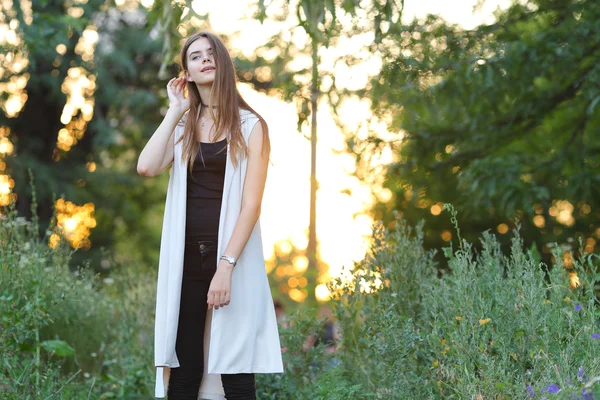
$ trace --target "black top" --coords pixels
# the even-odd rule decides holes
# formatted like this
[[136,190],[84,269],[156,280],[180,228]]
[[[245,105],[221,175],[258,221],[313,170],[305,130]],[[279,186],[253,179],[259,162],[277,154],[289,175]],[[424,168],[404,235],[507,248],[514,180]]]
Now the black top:
[[[186,241],[203,240],[218,240],[218,229],[225,174],[225,168],[227,156],[227,139],[212,143],[201,142],[201,148],[196,156],[192,171],[187,170],[186,234]],[[201,152],[205,163],[202,163]]]

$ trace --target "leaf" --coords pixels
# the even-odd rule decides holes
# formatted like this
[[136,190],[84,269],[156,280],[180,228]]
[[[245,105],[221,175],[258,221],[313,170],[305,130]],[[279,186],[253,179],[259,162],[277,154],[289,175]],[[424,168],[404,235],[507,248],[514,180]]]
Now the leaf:
[[523,330],[519,330],[515,332],[513,338],[516,340],[520,338],[525,336],[525,332]]
[[71,356],[75,354],[75,350],[67,343],[61,340],[47,340],[42,342],[41,341],[41,345],[46,351],[51,352],[61,357]]
[[529,251],[530,251],[533,258],[536,262],[536,263],[538,266],[541,261],[541,256],[539,252],[535,243],[536,242],[532,243],[530,248]]
[[591,102],[587,110],[587,114],[590,115],[592,115],[597,104],[600,100],[600,95],[599,95]]

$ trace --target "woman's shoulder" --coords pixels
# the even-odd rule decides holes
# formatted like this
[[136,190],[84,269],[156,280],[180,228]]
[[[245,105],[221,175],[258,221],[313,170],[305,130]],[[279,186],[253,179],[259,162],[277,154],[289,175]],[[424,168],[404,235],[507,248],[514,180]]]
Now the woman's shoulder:
[[243,122],[247,120],[256,119],[258,119],[258,116],[254,113],[249,110],[241,108],[240,107],[239,112],[241,121]]

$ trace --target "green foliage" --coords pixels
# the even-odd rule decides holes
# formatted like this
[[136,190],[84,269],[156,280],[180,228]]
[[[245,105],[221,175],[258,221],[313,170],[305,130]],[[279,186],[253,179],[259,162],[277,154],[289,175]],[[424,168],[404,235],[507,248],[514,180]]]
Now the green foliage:
[[0,389],[3,398],[13,399],[32,398],[95,399],[122,398],[150,393],[154,373],[151,355],[153,306],[152,297],[146,295],[153,292],[152,277],[135,276],[135,271],[117,271],[109,281],[99,281],[88,267],[72,272],[68,266],[73,250],[64,244],[52,250],[48,247],[46,238],[40,239],[37,234],[37,220],[30,222],[18,216],[13,208],[0,222]]
[[[139,152],[160,123],[167,100],[165,85],[157,76],[162,61],[158,55],[164,42],[162,36],[143,30],[148,12],[141,4],[128,3],[126,7],[106,7],[106,3],[93,0],[75,6],[84,10],[83,16],[74,19],[65,10],[73,5],[65,1],[49,2],[43,9],[35,5],[31,23],[24,22],[25,15],[19,2],[14,3],[14,9],[6,10],[6,23],[14,27],[22,45],[18,48],[9,46],[3,49],[6,54],[24,52],[29,63],[23,71],[15,72],[6,67],[0,78],[5,83],[20,77],[28,83],[22,92],[28,95],[22,110],[13,119],[0,112],[0,125],[10,129],[9,139],[14,145],[14,156],[6,156],[6,173],[14,179],[18,214],[30,219],[31,192],[28,185],[27,169],[34,169],[38,182],[44,182],[36,188],[39,208],[35,212],[40,215],[40,236],[46,231],[54,209],[53,196],[62,197],[78,205],[94,203],[96,226],[92,231],[90,249],[72,254],[71,261],[72,266],[88,263],[95,271],[107,276],[111,271],[100,266],[107,263],[102,250],[119,250],[120,262],[154,264],[158,257],[160,226],[167,174],[155,179],[138,177],[135,167]],[[85,92],[85,98],[93,103],[93,117],[85,122],[83,137],[66,152],[56,147],[59,130],[65,127],[60,118],[68,98],[61,86],[72,69],[81,69],[83,75],[94,81],[94,86]],[[100,40],[89,50],[91,58],[83,57],[75,49],[86,27],[95,27]],[[171,59],[165,71],[170,77],[180,73]],[[65,52],[62,56],[56,50],[59,45],[65,45]],[[85,165],[92,161],[96,167],[92,173]],[[78,112],[73,119],[82,118]]]
[[[550,264],[550,251],[544,248],[549,241],[564,243],[578,235],[589,237],[597,227],[594,215],[586,211],[588,206],[593,210],[599,208],[600,124],[600,67],[596,61],[600,53],[600,9],[594,0],[549,2],[542,0],[514,2],[509,8],[496,11],[496,23],[468,29],[444,21],[441,17],[432,15],[395,28],[378,48],[382,53],[384,63],[381,74],[374,79],[371,94],[374,112],[389,122],[389,129],[399,134],[384,147],[379,139],[349,142],[356,152],[364,154],[391,146],[397,158],[387,171],[386,187],[394,194],[392,202],[376,206],[377,218],[393,222],[392,209],[402,211],[413,226],[420,219],[427,219],[426,246],[432,248],[444,245],[440,234],[450,227],[429,211],[434,203],[452,202],[464,214],[465,236],[472,241],[484,230],[505,222],[514,228],[514,218],[519,218],[523,225],[522,236],[527,243],[535,242],[546,263]],[[559,223],[549,210],[557,200],[567,200],[574,206],[572,223]],[[534,224],[532,219],[539,214],[544,218],[544,226]],[[507,238],[502,245],[510,245]]]
[[[568,275],[560,261],[547,273],[544,264],[537,262],[531,253],[524,250],[518,228],[514,232],[509,256],[504,256],[495,237],[487,231],[481,236],[482,252],[475,253],[471,244],[461,238],[456,251],[451,246],[443,249],[453,272],[438,277],[431,253],[423,252],[423,230],[420,224],[414,231],[401,219],[397,219],[395,228],[390,231],[377,226],[370,258],[357,265],[352,282],[337,281],[336,313],[342,329],[343,344],[340,356],[349,381],[362,386],[366,393],[374,393],[377,399],[391,395],[395,398],[474,398],[479,394],[486,398],[526,398],[529,389],[542,396],[556,384],[560,390],[555,398],[569,398],[572,393],[581,396],[586,381],[596,393],[600,391],[591,378],[600,375],[600,347],[597,302],[592,290],[596,278],[597,256],[588,254],[574,261],[581,284],[577,289],[570,289]],[[554,256],[560,260],[562,251],[557,245]],[[362,278],[371,283],[358,290]],[[378,289],[372,277],[378,277],[382,284]],[[456,217],[453,207],[448,204],[447,209]]]
[[[592,289],[599,278],[597,256],[589,253],[573,261],[581,284],[570,288],[568,272],[559,261],[549,271],[536,254],[526,250],[516,228],[508,255],[504,255],[495,236],[487,231],[481,235],[482,251],[476,252],[472,244],[461,238],[454,206],[446,204],[457,232],[457,247],[442,248],[452,272],[439,273],[433,258],[435,251],[425,251],[422,221],[414,229],[398,216],[393,231],[377,224],[369,255],[351,271],[352,279],[331,284],[337,298],[332,302],[342,335],[337,352],[329,353],[323,344],[308,348],[308,336],[323,334],[325,320],[316,319],[312,310],[298,310],[281,323],[280,332],[285,374],[257,374],[257,394],[260,399],[378,399],[382,398],[431,399],[497,398],[518,399],[527,397],[529,392],[540,398],[571,399],[600,394],[600,333],[598,303]],[[37,220],[29,221],[17,216],[13,208],[0,224],[0,390],[7,399],[35,398],[92,399],[151,397],[153,380],[152,343],[154,277],[126,268],[101,282],[86,269],[73,272],[67,267],[72,250],[66,246],[51,249],[36,234]],[[553,256],[562,261],[562,247],[553,246]]]
[[305,344],[309,335],[313,334],[317,335],[321,334],[325,321],[317,319],[309,309],[296,310],[286,319],[285,323],[279,326],[279,330],[284,362],[284,374],[257,374],[257,398],[264,399],[297,399],[302,400],[325,399],[360,399],[364,398],[360,390],[360,386],[351,382],[345,370],[340,367],[337,358],[328,354],[323,344],[305,350]]

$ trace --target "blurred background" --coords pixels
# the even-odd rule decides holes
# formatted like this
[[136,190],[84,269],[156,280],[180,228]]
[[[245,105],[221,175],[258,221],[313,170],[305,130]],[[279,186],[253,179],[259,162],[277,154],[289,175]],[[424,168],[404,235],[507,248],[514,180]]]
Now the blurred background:
[[[269,123],[272,152],[261,217],[265,255],[274,298],[288,310],[327,303],[332,295],[331,279],[351,280],[353,267],[368,254],[375,220],[393,230],[399,214],[412,226],[423,220],[423,245],[428,251],[459,244],[461,237],[480,249],[479,234],[487,230],[497,235],[502,250],[509,252],[511,231],[518,227],[525,247],[550,266],[557,262],[551,247],[560,246],[563,265],[570,270],[573,258],[583,252],[597,253],[600,236],[600,6],[593,0],[363,0],[266,0],[194,1],[147,0],[0,0],[0,204],[5,215],[12,200],[20,217],[40,219],[36,234],[51,248],[65,246],[73,251],[68,263],[72,271],[83,265],[101,278],[99,285],[114,285],[114,272],[126,269],[155,280],[168,173],[149,179],[136,175],[137,157],[167,111],[166,82],[181,73],[177,58],[183,39],[206,28],[223,37],[237,69],[241,94]],[[443,204],[454,204],[460,223],[460,239]],[[439,272],[449,269],[448,262],[439,251],[433,255]],[[576,271],[569,271],[572,285],[578,284]],[[384,283],[374,275],[375,288]]]
[[[21,215],[31,216],[29,167],[33,172],[38,199],[38,211],[43,232],[56,212],[57,228],[47,239],[52,247],[63,239],[79,250],[72,262],[89,261],[92,269],[109,278],[112,262],[100,251],[105,248],[118,262],[154,273],[157,262],[167,176],[143,180],[134,173],[137,157],[168,107],[164,83],[180,73],[176,58],[183,38],[207,28],[224,37],[236,64],[242,95],[269,121],[273,151],[263,208],[264,245],[275,296],[287,302],[326,301],[330,293],[325,284],[364,257],[374,218],[393,222],[392,210],[401,211],[411,222],[426,219],[426,245],[431,248],[453,241],[449,219],[440,216],[444,202],[454,203],[462,216],[463,236],[488,229],[503,235],[519,220],[527,242],[548,256],[548,243],[555,239],[568,245],[581,236],[588,251],[594,251],[600,232],[595,204],[599,200],[598,77],[595,65],[598,37],[569,2],[458,1],[310,2],[245,1],[168,3],[145,1],[65,1],[15,2],[3,0],[0,30],[1,53],[0,188],[2,206],[14,197]],[[315,161],[316,184],[311,182],[311,158]],[[598,10],[586,10],[592,24]],[[311,207],[311,191],[316,189],[316,203]],[[311,135],[316,140],[315,151],[311,155]]]

